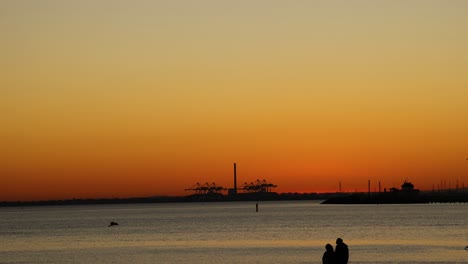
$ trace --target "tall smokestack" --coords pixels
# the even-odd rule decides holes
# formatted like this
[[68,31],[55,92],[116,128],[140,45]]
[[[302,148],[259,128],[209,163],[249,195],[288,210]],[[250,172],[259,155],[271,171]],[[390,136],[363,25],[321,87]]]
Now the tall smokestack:
[[236,163],[234,163],[234,194],[237,194],[237,183],[236,168]]

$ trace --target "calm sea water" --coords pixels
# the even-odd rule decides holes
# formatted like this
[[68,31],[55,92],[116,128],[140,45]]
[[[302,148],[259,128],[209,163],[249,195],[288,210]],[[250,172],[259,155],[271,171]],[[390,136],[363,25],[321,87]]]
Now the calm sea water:
[[[255,202],[111,205],[8,208],[0,208],[0,263],[87,263],[208,263],[320,263],[326,242],[334,245],[337,237],[343,238],[350,248],[350,263],[468,263],[468,251],[464,250],[468,243],[468,204],[374,205],[321,205],[316,201],[284,202],[259,202],[259,212],[255,213]],[[110,221],[118,222],[119,226],[107,228]]]

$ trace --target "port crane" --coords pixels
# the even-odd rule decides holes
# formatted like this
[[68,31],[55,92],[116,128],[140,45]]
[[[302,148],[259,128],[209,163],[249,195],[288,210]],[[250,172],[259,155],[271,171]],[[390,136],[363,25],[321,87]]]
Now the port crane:
[[245,191],[246,192],[261,192],[263,193],[268,192],[272,192],[272,189],[277,187],[277,185],[275,185],[266,181],[265,179],[261,180],[258,179],[254,182],[249,183],[245,182],[240,188],[240,189]]
[[206,182],[205,184],[201,184],[198,182],[189,188],[185,189],[185,191],[195,191],[196,194],[206,195],[207,194],[218,194],[222,191],[227,190],[221,186],[220,186],[213,182],[211,183]]

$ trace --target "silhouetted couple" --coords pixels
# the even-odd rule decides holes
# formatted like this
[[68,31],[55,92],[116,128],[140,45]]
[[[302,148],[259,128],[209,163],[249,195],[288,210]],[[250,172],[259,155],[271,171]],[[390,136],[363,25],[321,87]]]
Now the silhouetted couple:
[[328,244],[325,246],[326,250],[323,255],[322,259],[322,263],[325,264],[347,264],[348,262],[349,256],[349,252],[348,247],[343,241],[341,238],[337,238],[335,252],[332,245]]

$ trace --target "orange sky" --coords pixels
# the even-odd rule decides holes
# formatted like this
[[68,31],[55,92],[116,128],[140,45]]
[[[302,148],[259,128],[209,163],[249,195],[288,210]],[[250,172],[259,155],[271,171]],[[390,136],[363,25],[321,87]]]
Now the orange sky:
[[422,189],[431,189],[443,179],[453,187],[468,180],[468,2],[464,1],[277,1],[273,0],[233,1],[206,0],[198,1],[13,1],[0,1],[0,121],[0,200],[23,200],[164,195],[183,195],[185,189],[197,182],[215,182],[227,188],[232,186],[232,164],[237,162],[239,183],[263,178],[278,185],[277,192],[304,192],[337,191],[340,180],[344,191],[366,190],[368,178],[375,189],[380,179],[383,188],[399,187],[406,178]]

